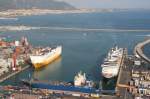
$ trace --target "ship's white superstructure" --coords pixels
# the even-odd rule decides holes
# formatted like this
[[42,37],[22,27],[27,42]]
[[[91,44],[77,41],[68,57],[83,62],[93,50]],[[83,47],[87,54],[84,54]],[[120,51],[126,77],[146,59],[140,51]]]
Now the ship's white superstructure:
[[74,85],[77,86],[81,86],[85,84],[86,82],[86,77],[85,73],[82,74],[81,70],[74,78]]
[[87,74],[83,73],[80,71],[74,78],[74,86],[80,87],[84,87],[91,88],[94,86],[94,82],[91,80],[87,80],[86,75]]
[[101,65],[102,69],[102,75],[106,78],[110,78],[114,77],[118,75],[119,69],[121,65],[123,54],[123,48],[118,48],[116,45],[116,47],[111,49],[108,53],[108,54],[107,58],[104,59],[104,63]]

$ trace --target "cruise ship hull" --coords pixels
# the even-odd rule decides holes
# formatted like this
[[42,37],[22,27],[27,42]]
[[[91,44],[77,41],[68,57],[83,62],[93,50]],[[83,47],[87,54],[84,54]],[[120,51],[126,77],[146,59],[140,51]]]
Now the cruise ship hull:
[[30,56],[31,61],[34,67],[34,68],[39,69],[37,68],[41,68],[51,63],[55,60],[61,56],[61,52],[62,48],[61,47],[57,48],[56,48],[54,52],[47,53],[50,55],[44,56]]
[[102,73],[103,77],[108,78],[112,78],[118,75],[119,70],[119,66],[118,68],[104,68],[102,69]]
[[120,67],[122,64],[123,56],[123,52],[124,54],[123,48],[118,48],[120,49],[116,49],[115,51],[108,52],[110,53],[112,53],[107,56],[108,58],[108,60],[104,62],[105,63],[101,65],[102,69],[102,73],[103,77],[108,78],[112,78],[117,76],[119,72]]

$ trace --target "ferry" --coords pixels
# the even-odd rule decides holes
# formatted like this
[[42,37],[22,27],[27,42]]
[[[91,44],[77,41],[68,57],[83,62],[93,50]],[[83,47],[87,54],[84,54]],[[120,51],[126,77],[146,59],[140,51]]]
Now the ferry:
[[56,48],[52,48],[54,49],[47,47],[49,48],[46,48],[40,49],[36,51],[35,55],[31,55],[30,58],[31,62],[35,68],[36,69],[43,67],[47,65],[52,62],[60,56],[62,52],[62,46],[57,46]]
[[121,65],[123,56],[123,48],[118,48],[116,45],[115,47],[111,49],[108,53],[108,56],[104,59],[104,63],[101,65],[102,69],[102,75],[106,78],[112,78],[118,75],[119,69]]

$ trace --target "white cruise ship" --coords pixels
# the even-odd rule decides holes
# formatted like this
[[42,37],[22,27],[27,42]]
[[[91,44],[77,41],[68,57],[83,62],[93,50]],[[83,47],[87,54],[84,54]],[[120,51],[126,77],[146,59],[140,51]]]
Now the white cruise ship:
[[118,75],[119,69],[121,65],[123,56],[123,48],[118,48],[116,45],[115,47],[111,49],[108,53],[108,54],[107,58],[104,59],[104,63],[101,65],[102,69],[102,75],[106,78],[110,78],[114,77]]

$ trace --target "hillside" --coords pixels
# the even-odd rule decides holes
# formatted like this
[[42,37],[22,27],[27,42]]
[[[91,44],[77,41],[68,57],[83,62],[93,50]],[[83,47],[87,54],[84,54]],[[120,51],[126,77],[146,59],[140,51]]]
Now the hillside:
[[29,9],[33,8],[44,9],[59,10],[72,10],[76,8],[74,7],[69,4],[65,2],[53,0],[0,0],[0,10],[16,9]]

